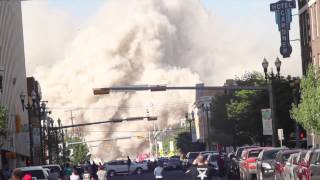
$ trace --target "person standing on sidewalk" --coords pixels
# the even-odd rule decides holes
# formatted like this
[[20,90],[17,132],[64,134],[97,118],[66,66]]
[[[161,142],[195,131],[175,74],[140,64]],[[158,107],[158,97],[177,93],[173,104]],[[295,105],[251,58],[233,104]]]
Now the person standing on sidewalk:
[[131,160],[129,156],[127,156],[127,160],[128,170],[128,174],[130,174],[130,169],[132,161]]

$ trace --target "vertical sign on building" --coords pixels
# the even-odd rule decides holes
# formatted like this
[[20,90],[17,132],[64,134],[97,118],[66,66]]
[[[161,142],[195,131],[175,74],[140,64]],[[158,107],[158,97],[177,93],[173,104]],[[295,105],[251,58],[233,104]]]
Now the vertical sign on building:
[[290,25],[292,21],[292,9],[296,8],[296,4],[295,0],[281,0],[276,3],[272,3],[270,6],[270,11],[275,12],[276,22],[278,26],[278,28],[280,32],[281,38],[281,42],[280,53],[282,54],[283,58],[289,58],[292,52],[292,47],[290,43],[290,38],[289,34],[290,28],[291,30]]

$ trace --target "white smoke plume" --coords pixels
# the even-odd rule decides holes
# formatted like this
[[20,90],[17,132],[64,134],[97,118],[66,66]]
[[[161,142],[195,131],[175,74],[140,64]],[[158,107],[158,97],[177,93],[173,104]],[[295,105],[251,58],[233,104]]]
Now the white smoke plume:
[[[26,57],[28,73],[34,75],[40,82],[44,97],[53,109],[54,118],[62,118],[64,124],[70,124],[68,109],[74,109],[75,123],[106,120],[113,117],[126,117],[146,115],[146,110],[151,115],[158,116],[158,127],[163,128],[179,123],[194,101],[195,92],[191,91],[182,92],[136,93],[119,93],[103,96],[93,96],[92,88],[99,87],[106,87],[114,85],[143,84],[194,85],[200,82],[220,85],[226,79],[249,70],[256,68],[264,54],[273,54],[266,51],[266,47],[255,41],[246,40],[247,31],[235,32],[227,28],[202,6],[199,0],[112,0],[107,2],[99,10],[96,15],[82,25],[78,32],[68,20],[68,15],[49,8],[47,4],[42,2],[24,2],[23,9]],[[118,136],[114,131],[128,131],[147,130],[153,125],[144,122],[110,125],[91,126],[82,129],[87,141]],[[147,148],[147,143],[137,139],[118,141],[115,149],[112,145],[113,153],[107,153],[107,149],[111,147],[105,143],[92,150],[96,157],[106,160],[124,154],[136,155]],[[258,62],[248,66],[253,59]],[[135,135],[128,132],[121,135]]]

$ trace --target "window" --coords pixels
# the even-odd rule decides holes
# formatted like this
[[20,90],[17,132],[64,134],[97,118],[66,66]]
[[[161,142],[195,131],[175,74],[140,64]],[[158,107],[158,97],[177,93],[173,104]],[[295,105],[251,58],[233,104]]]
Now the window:
[[318,18],[319,14],[318,16],[319,8],[318,10],[319,6],[318,8],[318,3],[315,3],[315,24],[316,28],[315,26],[316,30],[316,37],[320,36],[319,35],[319,20]]
[[316,39],[315,38],[314,23],[314,9],[312,5],[310,8],[310,17],[311,23],[310,21],[311,27],[311,31],[310,29],[312,40]]

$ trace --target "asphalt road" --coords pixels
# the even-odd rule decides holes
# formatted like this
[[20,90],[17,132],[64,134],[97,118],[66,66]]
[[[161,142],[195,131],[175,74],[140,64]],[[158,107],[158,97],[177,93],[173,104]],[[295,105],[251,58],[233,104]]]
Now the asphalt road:
[[[145,173],[141,175],[121,175],[114,177],[108,177],[108,180],[154,180],[154,177],[152,173]],[[164,174],[164,180],[191,180],[191,177],[188,176],[184,174],[181,170],[176,170],[178,171],[165,171]],[[213,177],[212,180],[227,180],[227,178],[225,178]],[[232,180],[234,180],[233,178]]]

